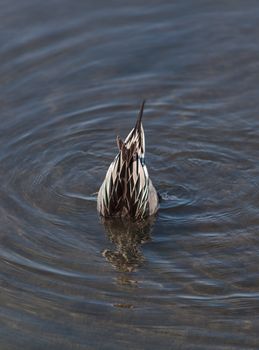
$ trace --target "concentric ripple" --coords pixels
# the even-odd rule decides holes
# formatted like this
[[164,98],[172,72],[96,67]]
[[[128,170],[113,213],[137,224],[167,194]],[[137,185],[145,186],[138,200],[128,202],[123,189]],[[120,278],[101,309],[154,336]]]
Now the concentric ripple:
[[[236,349],[256,349],[258,344],[259,258],[258,220],[259,186],[258,53],[258,4],[252,8],[239,2],[190,2],[151,1],[148,6],[142,1],[123,4],[118,2],[94,4],[90,2],[49,1],[43,2],[27,0],[20,3],[11,0],[2,7],[0,37],[2,38],[0,76],[1,91],[0,138],[0,232],[1,326],[0,347],[4,349],[132,349]],[[115,139],[117,134],[124,138],[134,124],[140,102],[147,98],[144,120],[148,170],[161,198],[158,216],[138,223],[101,220],[96,211],[96,194],[108,167],[117,152]]]

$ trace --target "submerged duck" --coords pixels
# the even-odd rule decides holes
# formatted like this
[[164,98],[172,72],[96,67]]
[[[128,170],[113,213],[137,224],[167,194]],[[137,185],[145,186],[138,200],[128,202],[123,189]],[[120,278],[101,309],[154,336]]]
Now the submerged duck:
[[117,144],[119,152],[109,167],[103,182],[98,193],[97,204],[97,209],[102,216],[107,217],[121,217],[139,219],[147,217],[156,213],[158,209],[158,195],[153,185],[148,173],[144,158],[145,154],[145,141],[144,130],[142,124],[142,119],[145,101],[143,101],[139,113],[136,124],[124,141],[119,137],[117,137]]

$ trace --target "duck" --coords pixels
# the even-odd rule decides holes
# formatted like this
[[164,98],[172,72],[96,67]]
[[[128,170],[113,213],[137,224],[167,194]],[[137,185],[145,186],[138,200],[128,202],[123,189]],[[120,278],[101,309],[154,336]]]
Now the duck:
[[105,218],[110,218],[114,217],[132,219],[143,219],[153,215],[157,212],[159,204],[159,199],[158,194],[149,176],[145,160],[145,136],[142,121],[145,103],[145,99],[141,105],[135,126],[130,132],[124,141],[117,135],[117,144],[119,152],[110,165],[103,182],[98,192],[97,201],[97,209],[100,215]]

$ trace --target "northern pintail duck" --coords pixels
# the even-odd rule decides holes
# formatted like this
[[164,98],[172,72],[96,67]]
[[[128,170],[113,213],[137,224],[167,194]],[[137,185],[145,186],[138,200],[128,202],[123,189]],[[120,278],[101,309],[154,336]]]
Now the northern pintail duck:
[[145,155],[145,141],[144,130],[142,124],[142,119],[145,101],[143,101],[139,113],[136,124],[124,141],[119,137],[117,137],[117,144],[119,152],[109,167],[101,187],[98,193],[97,208],[100,214],[105,217],[123,217],[139,219],[155,214],[158,209],[158,196],[156,191],[149,176],[144,157]]

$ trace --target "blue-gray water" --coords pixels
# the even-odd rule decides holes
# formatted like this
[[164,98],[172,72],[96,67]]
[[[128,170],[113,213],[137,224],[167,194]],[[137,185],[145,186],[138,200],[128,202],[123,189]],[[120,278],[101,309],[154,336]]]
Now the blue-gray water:
[[[0,349],[190,349],[259,349],[259,122],[259,1],[224,0],[136,1],[2,0],[0,16],[0,252]],[[152,180],[162,197],[161,207],[155,221],[139,228],[101,222],[96,211],[96,194],[109,164],[116,153],[115,135],[125,137],[134,124],[142,98],[147,99],[144,121],[146,135],[147,163]]]

